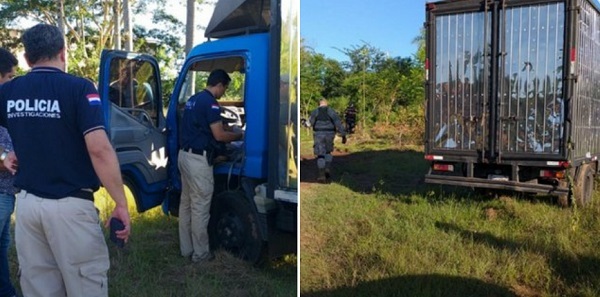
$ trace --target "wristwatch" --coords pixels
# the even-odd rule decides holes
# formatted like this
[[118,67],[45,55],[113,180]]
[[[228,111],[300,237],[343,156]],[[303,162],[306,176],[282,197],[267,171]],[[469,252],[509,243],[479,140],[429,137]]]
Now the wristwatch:
[[8,155],[9,151],[5,149],[0,155],[0,162],[3,162],[6,158]]

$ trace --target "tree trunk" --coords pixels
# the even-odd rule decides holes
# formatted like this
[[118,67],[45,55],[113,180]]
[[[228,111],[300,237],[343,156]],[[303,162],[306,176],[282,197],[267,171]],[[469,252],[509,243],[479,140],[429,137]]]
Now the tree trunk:
[[117,50],[121,49],[121,42],[120,15],[120,11],[119,7],[120,5],[120,1],[118,0],[114,0],[113,5],[113,19],[114,29],[113,27],[114,40],[113,49],[117,49]]
[[187,56],[191,50],[194,44],[195,21],[195,0],[187,0],[187,4],[186,27],[186,36],[185,53]]
[[[186,28],[185,55],[187,56],[191,50],[194,45],[195,13],[195,0],[187,0]],[[195,84],[195,76],[191,76],[191,85],[194,86]],[[195,90],[190,89],[191,92],[195,92]],[[193,95],[190,92],[189,96]]]
[[133,51],[133,42],[132,27],[130,15],[130,5],[129,0],[123,0],[123,13],[124,27],[125,50],[128,51]]
[[65,38],[65,71],[69,70],[68,69],[68,44],[65,32],[65,21],[64,4],[64,0],[56,0],[58,9],[57,25],[61,32]]

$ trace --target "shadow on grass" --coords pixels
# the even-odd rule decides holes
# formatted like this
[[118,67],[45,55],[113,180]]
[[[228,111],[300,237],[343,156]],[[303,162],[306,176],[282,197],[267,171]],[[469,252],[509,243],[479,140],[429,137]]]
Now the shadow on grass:
[[500,286],[472,278],[434,274],[428,275],[410,275],[380,280],[361,283],[354,287],[346,287],[329,290],[306,292],[302,292],[301,296],[313,297],[320,296],[403,296],[417,297],[420,296],[471,297],[502,297],[517,296],[508,289]]
[[[385,150],[365,151],[346,153],[338,151],[334,152],[334,158],[332,164],[332,176],[328,183],[336,183],[344,186],[359,194],[366,194],[377,193],[396,197],[406,203],[411,203],[407,195],[416,194],[424,197],[432,203],[438,200],[461,199],[467,196],[475,200],[488,200],[491,196],[475,195],[472,189],[464,187],[434,185],[425,183],[424,178],[429,169],[429,162],[425,160],[423,152],[406,149],[387,149]],[[312,155],[301,156],[301,165],[300,177],[302,183],[318,183],[317,178],[318,174],[316,157]]]
[[[334,152],[334,158],[332,164],[332,175],[328,183],[336,183],[344,186],[359,194],[365,194],[378,193],[398,197],[406,203],[410,203],[410,198],[400,196],[415,194],[421,195],[431,202],[454,199],[459,200],[467,198],[472,201],[488,201],[505,195],[514,196],[526,201],[547,203],[553,205],[558,204],[555,196],[540,196],[521,194],[509,191],[495,191],[456,186],[427,184],[423,180],[429,169],[429,162],[425,160],[423,152],[411,150],[393,149],[385,150],[365,151],[346,153],[338,151]],[[301,168],[300,177],[302,183],[317,183],[317,163],[315,155],[302,155],[300,163]]]
[[452,232],[458,234],[468,241],[472,240],[479,243],[517,253],[523,250],[527,250],[541,255],[547,259],[555,275],[554,279],[562,281],[565,287],[576,287],[579,285],[590,285],[587,283],[597,283],[600,272],[600,260],[596,257],[563,252],[554,247],[540,245],[535,243],[523,242],[519,242],[498,237],[488,232],[477,232],[464,229],[454,224],[442,222],[436,222],[434,226],[448,233]]
[[[352,153],[334,152],[334,158],[332,164],[332,176],[330,182],[339,183],[358,193],[368,193],[377,192],[394,195],[411,193],[424,190],[424,177],[428,169],[428,164],[424,159],[423,153],[411,150],[402,150],[389,149],[373,151],[363,151]],[[315,156],[301,157],[301,182],[308,183],[317,183],[317,168]]]

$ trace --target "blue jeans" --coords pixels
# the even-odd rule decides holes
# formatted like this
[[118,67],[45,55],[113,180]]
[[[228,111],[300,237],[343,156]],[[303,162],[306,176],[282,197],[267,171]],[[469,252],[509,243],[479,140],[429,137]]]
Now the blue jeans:
[[15,290],[10,280],[10,273],[8,265],[8,252],[10,244],[10,232],[11,214],[13,213],[15,202],[15,196],[2,193],[0,195],[0,297],[15,296]]

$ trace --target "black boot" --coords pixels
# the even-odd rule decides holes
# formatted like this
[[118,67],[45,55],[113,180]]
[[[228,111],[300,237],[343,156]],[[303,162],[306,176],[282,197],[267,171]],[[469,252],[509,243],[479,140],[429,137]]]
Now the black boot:
[[327,179],[325,171],[325,169],[319,167],[318,172],[317,182],[324,183],[325,183]]

